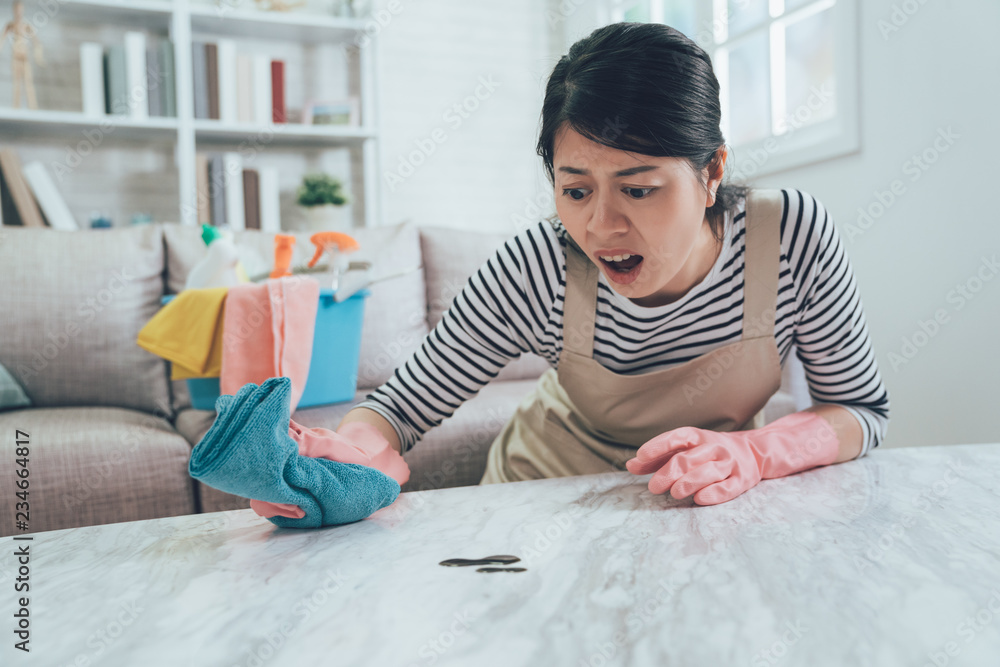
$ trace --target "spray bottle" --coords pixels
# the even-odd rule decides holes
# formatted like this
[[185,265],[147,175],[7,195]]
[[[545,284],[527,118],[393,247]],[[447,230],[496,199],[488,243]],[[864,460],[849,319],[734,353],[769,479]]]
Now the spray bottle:
[[274,268],[269,276],[272,280],[293,275],[290,269],[293,253],[293,248],[297,238],[293,235],[280,234],[275,234],[274,240],[275,244],[275,253]]
[[240,262],[239,254],[230,235],[224,234],[222,230],[207,224],[202,224],[202,238],[208,247],[206,255],[194,266],[188,275],[184,289],[192,289],[222,287],[231,287],[242,282],[250,282]]
[[309,268],[315,266],[323,254],[327,253],[330,257],[330,270],[333,275],[331,288],[336,291],[339,287],[340,278],[347,270],[349,266],[346,255],[360,249],[360,245],[352,236],[339,232],[327,231],[314,233],[310,238],[315,247],[314,255],[308,264]]

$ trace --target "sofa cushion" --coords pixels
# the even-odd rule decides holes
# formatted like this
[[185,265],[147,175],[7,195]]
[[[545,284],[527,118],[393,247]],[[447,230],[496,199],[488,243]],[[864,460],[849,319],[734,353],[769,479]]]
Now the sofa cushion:
[[[377,387],[389,379],[395,369],[419,346],[427,332],[423,269],[419,268],[412,273],[380,282],[370,286],[370,296],[365,300],[363,332],[358,371],[358,388]],[[353,229],[351,234],[359,243],[361,249],[350,255],[350,260],[371,262],[371,274],[374,278],[421,265],[419,230],[410,222],[391,226]],[[166,247],[167,288],[170,293],[176,293],[183,289],[188,272],[204,254],[205,246],[200,236],[201,227],[169,224],[164,227]],[[274,234],[252,229],[234,233],[236,245],[251,266],[245,267],[251,276],[270,271],[273,265]],[[314,247],[309,240],[309,232],[288,232],[296,237],[291,266],[304,266],[313,255]],[[179,411],[192,406],[184,381],[174,381],[174,408]],[[323,274],[308,274],[320,280],[321,287],[327,287],[330,276]]]
[[137,334],[158,308],[163,289],[163,246],[161,225],[140,225],[129,227],[68,232],[47,228],[4,227],[4,242],[0,244],[0,313],[0,361],[16,378],[36,407],[80,406],[87,405],[132,408],[171,418],[167,362],[137,346]]
[[[467,231],[440,227],[421,227],[420,234],[425,270],[428,327],[434,328],[468,281],[511,236],[506,234]],[[515,380],[537,378],[551,366],[548,361],[533,353],[524,353],[501,370],[495,380]]]
[[0,431],[7,435],[0,443],[0,485],[5,491],[0,507],[0,535],[23,534],[15,526],[14,506],[17,475],[15,432],[19,431],[28,433],[29,504],[29,532],[183,515],[195,512],[193,485],[187,470],[190,447],[165,419],[141,412],[118,408],[93,407],[89,408],[34,408],[0,413]]

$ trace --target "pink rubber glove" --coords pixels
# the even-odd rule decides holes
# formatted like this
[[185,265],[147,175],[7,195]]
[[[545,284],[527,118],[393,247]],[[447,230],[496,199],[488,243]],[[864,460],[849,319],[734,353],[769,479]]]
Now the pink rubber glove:
[[[373,425],[362,422],[351,422],[343,425],[335,431],[321,427],[307,428],[289,419],[289,435],[298,443],[300,455],[315,458],[323,458],[344,463],[353,463],[375,468],[396,480],[401,486],[409,480],[410,470],[402,456],[391,447],[385,437]],[[275,516],[301,518],[306,514],[297,504],[275,503],[251,499],[250,506],[258,515],[267,518]]]
[[637,475],[655,473],[648,483],[649,492],[660,495],[668,490],[678,500],[694,493],[694,502],[700,505],[710,505],[729,501],[753,487],[762,479],[771,479],[833,463],[839,453],[839,440],[833,427],[823,417],[811,412],[798,412],[786,416],[755,430],[719,432],[692,427],[681,427],[654,437],[639,448],[634,458],[626,462],[627,471]]

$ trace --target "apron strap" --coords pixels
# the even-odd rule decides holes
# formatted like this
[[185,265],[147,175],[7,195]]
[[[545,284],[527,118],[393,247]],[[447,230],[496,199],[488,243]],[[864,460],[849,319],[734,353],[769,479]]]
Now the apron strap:
[[592,359],[597,303],[599,269],[567,233],[567,269],[565,299],[564,303],[563,344],[564,351],[573,352]]
[[752,189],[747,196],[745,222],[744,309],[742,327],[742,339],[746,340],[774,335],[780,258],[780,232],[783,207],[783,193],[777,189]]

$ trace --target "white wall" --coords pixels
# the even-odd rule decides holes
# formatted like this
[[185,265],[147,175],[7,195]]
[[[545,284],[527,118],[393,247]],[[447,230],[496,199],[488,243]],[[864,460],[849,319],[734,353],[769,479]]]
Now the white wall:
[[[517,229],[517,221],[538,216],[531,206],[536,196],[552,201],[535,147],[545,81],[554,63],[545,15],[546,3],[533,0],[494,2],[396,0],[400,8],[377,33],[380,41],[382,202],[384,223],[391,224],[409,218],[418,224],[505,232]],[[465,119],[449,109],[466,101],[474,108]],[[385,12],[389,0],[380,0],[374,5]],[[492,93],[481,81],[497,83]],[[390,183],[392,173],[400,175],[400,182]],[[420,162],[410,173],[406,167]]]
[[[1000,442],[1000,424],[996,417],[1000,396],[1000,266],[988,269],[983,258],[1000,260],[1000,226],[992,200],[998,186],[996,160],[1000,147],[996,121],[1000,100],[1000,49],[993,34],[1000,23],[1000,4],[993,0],[941,0],[937,1],[859,0],[861,152],[770,175],[752,182],[759,187],[797,187],[818,197],[835,218],[855,271],[880,369],[890,396],[890,423],[885,447],[990,442]],[[587,0],[565,23],[564,48],[595,26],[594,2]],[[870,224],[860,219],[859,209],[867,209],[898,180],[901,194]],[[879,22],[892,23],[894,6],[916,8],[915,13],[897,15],[898,30],[883,35]],[[911,158],[926,151],[936,160],[916,176]],[[970,281],[979,291],[966,300],[956,289]],[[958,135],[951,145],[935,141],[940,129]],[[977,271],[991,279],[976,284]],[[936,313],[943,324],[933,325]]]

